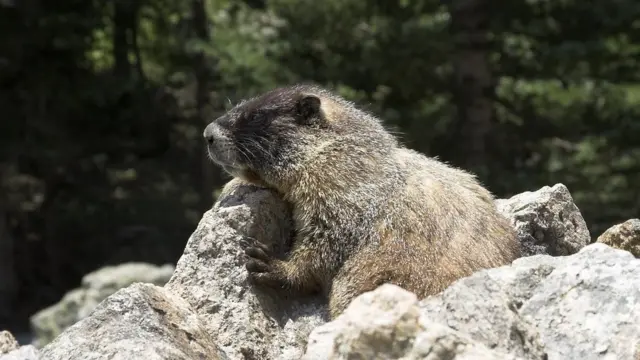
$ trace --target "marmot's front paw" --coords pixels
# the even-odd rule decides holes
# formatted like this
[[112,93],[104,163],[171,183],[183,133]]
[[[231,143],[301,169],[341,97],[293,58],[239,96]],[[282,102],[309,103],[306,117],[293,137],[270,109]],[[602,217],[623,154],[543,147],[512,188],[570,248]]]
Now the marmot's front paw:
[[246,268],[248,272],[248,279],[255,284],[277,288],[283,287],[285,283],[284,279],[278,270],[276,264],[276,260],[270,254],[270,249],[266,246],[260,243],[256,243],[246,248],[245,253],[249,258],[246,264]]
[[246,267],[249,272],[259,273],[263,273],[270,272],[271,268],[270,265],[273,257],[269,255],[271,250],[263,244],[257,242],[250,246],[245,249],[245,253],[249,258],[246,264]]

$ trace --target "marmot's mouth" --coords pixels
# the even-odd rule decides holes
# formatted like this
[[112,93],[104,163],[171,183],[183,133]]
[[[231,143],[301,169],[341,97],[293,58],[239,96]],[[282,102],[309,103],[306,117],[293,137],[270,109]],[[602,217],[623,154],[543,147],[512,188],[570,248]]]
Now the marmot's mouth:
[[[221,159],[220,152],[213,152],[210,147],[208,150],[209,157],[213,162],[221,167],[226,172],[234,176],[238,176],[243,173],[248,169],[241,164],[235,161],[231,161],[229,156],[225,156],[224,159]],[[226,155],[230,155],[228,150]]]
[[243,166],[239,162],[238,152],[233,140],[230,136],[229,132],[214,121],[205,128],[204,136],[207,143],[207,150],[210,160],[226,169],[238,168]]
[[239,177],[246,172],[248,168],[240,160],[234,148],[229,144],[224,141],[220,141],[217,146],[212,144],[207,147],[207,151],[210,159],[216,164],[220,166],[226,172],[234,176]]
[[240,164],[237,163],[237,158],[233,150],[226,147],[221,149],[211,145],[207,147],[207,151],[210,159],[215,163],[225,168],[239,168]]

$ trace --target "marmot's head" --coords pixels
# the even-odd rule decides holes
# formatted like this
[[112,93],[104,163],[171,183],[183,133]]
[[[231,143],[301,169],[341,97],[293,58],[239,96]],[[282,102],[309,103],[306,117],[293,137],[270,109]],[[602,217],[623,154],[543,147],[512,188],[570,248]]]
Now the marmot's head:
[[231,175],[251,180],[261,180],[271,185],[278,186],[280,181],[296,172],[305,170],[305,165],[318,156],[332,156],[333,148],[340,147],[342,152],[356,150],[362,157],[362,150],[370,150],[374,152],[390,148],[389,144],[395,142],[394,138],[386,132],[378,119],[356,108],[350,103],[338,96],[318,87],[305,85],[297,85],[273,90],[251,99],[242,102],[209,124],[204,131],[204,136],[208,144],[208,152],[211,159]]

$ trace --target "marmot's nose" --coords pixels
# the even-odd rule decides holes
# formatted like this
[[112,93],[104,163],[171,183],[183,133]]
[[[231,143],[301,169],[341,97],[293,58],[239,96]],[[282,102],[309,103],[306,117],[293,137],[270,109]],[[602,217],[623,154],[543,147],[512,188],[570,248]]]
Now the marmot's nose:
[[215,124],[214,123],[210,123],[205,129],[203,135],[205,139],[209,145],[212,145],[214,141],[214,131],[213,126],[215,126]]

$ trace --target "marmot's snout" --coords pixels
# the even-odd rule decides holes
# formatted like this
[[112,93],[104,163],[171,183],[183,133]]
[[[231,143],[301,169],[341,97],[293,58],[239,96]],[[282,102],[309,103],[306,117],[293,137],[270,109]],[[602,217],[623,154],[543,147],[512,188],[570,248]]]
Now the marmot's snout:
[[203,135],[207,143],[208,154],[213,161],[224,167],[229,167],[233,168],[237,167],[238,160],[239,160],[235,150],[235,146],[229,130],[225,129],[223,125],[220,124],[219,119],[216,119],[205,128]]

